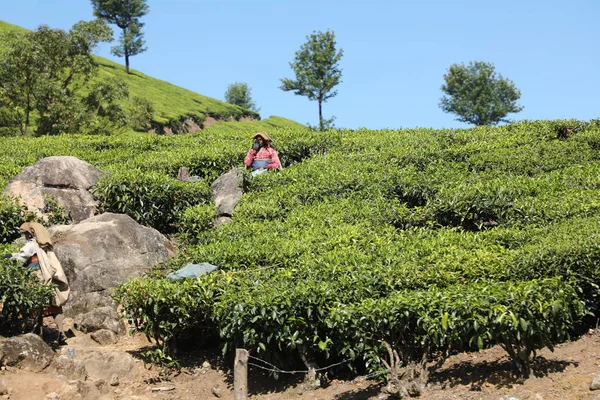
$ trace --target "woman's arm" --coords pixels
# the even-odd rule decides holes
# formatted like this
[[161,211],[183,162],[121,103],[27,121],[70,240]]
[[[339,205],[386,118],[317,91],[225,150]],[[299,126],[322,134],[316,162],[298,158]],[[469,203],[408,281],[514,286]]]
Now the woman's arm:
[[12,255],[12,259],[18,260],[24,263],[25,262],[35,254],[36,254],[36,249],[35,245],[34,240],[29,240],[21,249],[18,253],[13,253]]
[[275,149],[271,148],[269,148],[271,157],[271,163],[268,164],[267,168],[269,169],[273,169],[280,168],[281,166],[279,158],[277,153]]
[[250,149],[247,154],[244,160],[244,164],[248,167],[250,167],[251,166],[253,161],[255,158],[257,153],[254,149]]

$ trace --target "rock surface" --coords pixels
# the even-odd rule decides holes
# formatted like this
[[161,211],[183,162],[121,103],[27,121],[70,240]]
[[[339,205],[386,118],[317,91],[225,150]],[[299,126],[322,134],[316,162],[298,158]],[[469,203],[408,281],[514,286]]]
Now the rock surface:
[[0,339],[0,365],[10,366],[34,372],[40,372],[50,365],[53,360],[54,353],[51,347],[47,345],[40,336],[32,333],[26,334],[4,339]]
[[216,205],[216,217],[218,218],[223,216],[230,217],[233,215],[234,209],[241,198],[243,194],[243,170],[240,168],[235,168],[222,175],[212,183],[211,187]]
[[4,191],[6,195],[20,199],[21,203],[30,211],[42,218],[47,218],[48,196],[54,198],[69,214],[72,221],[76,223],[94,215],[97,209],[97,203],[89,191],[105,173],[90,164],[75,157],[69,156],[52,156],[41,159],[35,164],[24,169],[21,174],[11,180]]
[[[67,276],[71,289],[71,297],[63,308],[66,316],[74,318],[78,315],[88,313],[99,307],[116,307],[110,295],[111,289],[126,281],[131,277],[139,277],[156,265],[162,263],[175,254],[172,244],[157,230],[140,225],[130,217],[123,214],[106,213],[85,220],[75,225],[62,225],[49,228],[53,236],[54,250]],[[114,327],[102,326],[103,327],[115,331]]]

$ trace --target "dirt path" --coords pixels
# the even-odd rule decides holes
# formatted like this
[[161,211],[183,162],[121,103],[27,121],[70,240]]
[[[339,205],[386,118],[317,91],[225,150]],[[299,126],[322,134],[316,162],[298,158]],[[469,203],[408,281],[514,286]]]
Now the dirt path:
[[[497,400],[515,398],[520,400],[585,399],[600,399],[600,391],[591,391],[589,387],[593,379],[600,374],[600,330],[595,330],[575,341],[557,346],[554,353],[547,350],[541,351],[536,361],[532,377],[524,381],[513,377],[513,370],[502,349],[494,348],[477,353],[466,353],[450,357],[440,370],[431,375],[429,386],[421,399],[464,399],[468,400],[489,399]],[[100,400],[116,399],[133,400],[160,399],[186,400],[199,399],[214,399],[233,400],[231,372],[217,356],[208,354],[197,359],[197,365],[185,368],[184,372],[168,381],[157,381],[158,371],[143,368],[143,363],[139,358],[135,361],[139,367],[120,379],[118,386],[111,386],[106,382],[94,381],[94,385],[103,388]],[[332,380],[326,387],[315,390],[303,390],[299,376],[276,381],[252,367],[249,371],[250,398],[254,400],[377,400],[382,386],[376,381],[356,379],[351,381]],[[54,400],[97,399],[95,395],[76,381],[69,381],[49,372],[35,373],[9,368],[0,371],[0,375],[10,390],[10,395],[0,396],[0,399],[21,400],[50,399]],[[134,354],[149,344],[142,335],[132,337],[124,337],[117,344],[105,347],[106,350],[120,350]],[[69,339],[68,344],[58,350],[62,353],[76,354],[91,346],[99,346],[90,341],[87,336]]]

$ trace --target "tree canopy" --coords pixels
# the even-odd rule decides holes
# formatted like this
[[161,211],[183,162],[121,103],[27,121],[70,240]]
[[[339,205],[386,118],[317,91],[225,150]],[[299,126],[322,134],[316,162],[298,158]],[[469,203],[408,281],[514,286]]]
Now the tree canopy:
[[332,90],[341,82],[342,72],[338,64],[343,55],[343,49],[336,50],[336,40],[334,31],[320,32],[316,31],[307,36],[307,40],[295,54],[295,60],[289,64],[296,75],[296,79],[282,78],[280,89],[287,91],[292,91],[297,95],[306,96],[309,100],[318,102],[319,112],[319,129],[323,130],[331,124],[334,118],[324,121],[322,111],[322,103],[337,95],[337,90]]
[[501,122],[507,122],[506,114],[519,112],[524,108],[516,103],[522,94],[511,80],[496,74],[494,65],[486,62],[476,61],[468,64],[452,64],[444,76],[445,82],[440,89],[446,94],[441,98],[439,106],[445,112],[456,114],[459,121],[473,124],[478,126],[487,125],[495,125]]
[[115,25],[121,29],[121,34],[118,41],[118,45],[111,48],[111,52],[116,56],[125,58],[126,70],[128,74],[130,64],[129,57],[139,54],[147,50],[145,46],[144,35],[142,28],[144,24],[140,22],[140,18],[148,13],[149,7],[145,0],[91,0],[95,16]]
[[251,89],[247,83],[239,82],[234,82],[228,86],[224,96],[226,102],[242,107],[242,108],[258,112],[259,110],[254,102],[251,95]]
[[75,24],[69,32],[59,29],[53,29],[45,25],[25,34],[9,32],[3,35],[2,39],[5,44],[0,52],[0,133],[6,136],[18,131],[25,136],[31,126],[36,126],[36,134],[41,135],[78,132],[97,133],[104,132],[114,125],[125,125],[124,111],[115,103],[128,95],[126,83],[113,81],[99,81],[92,85],[87,85],[91,78],[96,76],[98,66],[91,53],[100,42],[111,41],[112,31],[103,19],[89,22],[81,21]]

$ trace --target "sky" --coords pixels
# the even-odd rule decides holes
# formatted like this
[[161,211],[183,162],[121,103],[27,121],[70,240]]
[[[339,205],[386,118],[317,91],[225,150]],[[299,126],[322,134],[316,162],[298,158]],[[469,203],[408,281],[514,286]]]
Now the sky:
[[[318,125],[318,103],[279,89],[281,78],[295,78],[290,65],[296,52],[312,32],[331,30],[335,32],[338,47],[345,52],[339,64],[342,70],[342,82],[336,88],[339,94],[323,104],[324,118],[335,116],[335,126],[339,128],[391,129],[420,127],[457,128],[469,126],[439,108],[443,78],[450,65],[481,61],[494,63],[497,73],[512,80],[523,93],[518,103],[524,107],[523,111],[508,116],[511,120],[570,119],[588,120],[600,117],[600,0],[513,0],[495,1],[473,0],[203,0],[148,0],[149,12],[143,19],[147,51],[130,59],[132,68],[206,96],[223,100],[227,86],[235,82],[246,82],[263,118],[274,115],[313,125]],[[94,19],[91,2],[84,0],[0,0],[0,19],[32,30],[42,24],[67,30],[77,21]],[[110,55],[110,44],[102,44],[96,53],[124,65],[124,59]]]

